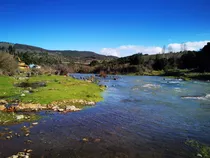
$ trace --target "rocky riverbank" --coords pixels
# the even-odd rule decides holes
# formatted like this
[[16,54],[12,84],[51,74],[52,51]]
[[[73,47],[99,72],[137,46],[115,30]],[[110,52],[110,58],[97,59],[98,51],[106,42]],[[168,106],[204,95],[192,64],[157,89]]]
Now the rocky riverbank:
[[[54,76],[56,75],[48,76],[37,76],[23,79],[19,80],[18,77],[14,77],[0,76],[0,112],[4,114],[4,118],[0,117],[0,124],[10,123],[17,120],[17,118],[20,118],[18,122],[23,121],[27,121],[28,115],[24,116],[24,112],[36,112],[44,110],[47,110],[64,113],[69,112],[79,111],[87,106],[94,106],[97,102],[102,100],[101,93],[104,89],[104,87],[90,82],[75,79],[71,77],[61,76]],[[20,112],[22,117],[18,116]],[[10,113],[12,113],[12,118],[10,114]]]

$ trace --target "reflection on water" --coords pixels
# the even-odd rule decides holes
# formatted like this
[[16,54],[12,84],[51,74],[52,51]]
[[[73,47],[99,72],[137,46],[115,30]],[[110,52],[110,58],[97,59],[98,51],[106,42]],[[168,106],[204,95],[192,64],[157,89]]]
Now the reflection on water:
[[[103,79],[99,82],[108,86],[107,90],[103,93],[104,101],[97,103],[96,107],[87,108],[83,111],[65,114],[51,113],[40,113],[48,116],[43,118],[38,125],[33,128],[29,137],[25,137],[15,138],[8,141],[0,140],[0,157],[8,156],[17,153],[25,148],[29,148],[33,150],[33,157],[50,157],[95,158],[128,158],[140,157],[144,158],[161,157],[169,158],[186,157],[196,157],[196,154],[191,152],[184,142],[188,139],[194,139],[210,145],[210,136],[209,132],[210,126],[210,101],[209,97],[210,91],[210,84],[205,82],[191,81],[186,81],[171,79],[165,79],[161,77],[121,76],[117,81],[112,78]],[[18,132],[23,125],[29,126],[29,122],[21,125],[10,126],[9,128]],[[30,144],[23,144],[29,138],[33,142]],[[207,99],[199,99],[200,96]]]

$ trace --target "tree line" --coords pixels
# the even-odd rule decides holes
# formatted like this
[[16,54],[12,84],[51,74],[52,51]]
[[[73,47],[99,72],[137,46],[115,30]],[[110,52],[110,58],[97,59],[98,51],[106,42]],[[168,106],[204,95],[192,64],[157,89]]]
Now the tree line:
[[94,72],[98,72],[102,70],[107,72],[108,73],[120,73],[124,74],[129,73],[138,73],[140,74],[146,71],[157,70],[163,70],[165,71],[173,69],[173,70],[178,69],[188,69],[197,72],[210,72],[210,43],[207,43],[201,50],[197,51],[182,51],[174,53],[159,54],[153,55],[144,55],[141,53],[136,54],[126,57],[119,58],[108,62],[105,61],[101,63],[94,61],[90,64],[90,65],[95,67]]

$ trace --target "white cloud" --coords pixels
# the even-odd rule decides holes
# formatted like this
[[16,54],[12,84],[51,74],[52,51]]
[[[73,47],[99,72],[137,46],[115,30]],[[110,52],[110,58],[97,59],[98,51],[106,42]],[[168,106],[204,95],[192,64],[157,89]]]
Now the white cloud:
[[180,44],[178,43],[173,43],[168,45],[168,47],[171,47],[174,53],[175,52],[180,51],[181,49],[181,47],[185,47],[186,50],[195,50],[195,51],[200,49],[204,47],[207,43],[208,42],[210,42],[210,41],[199,41],[197,42],[188,42]]
[[[127,56],[138,53],[149,54],[157,54],[162,52],[162,47],[154,46],[147,46],[129,45],[123,45],[116,48],[102,48],[100,52],[102,54],[107,55],[111,55],[121,57]],[[176,52],[181,50],[184,48],[187,50],[198,50],[202,48],[204,48],[202,47],[208,43],[206,42],[210,42],[210,41],[200,41],[196,42],[188,42],[180,44],[181,43],[172,43],[167,45],[166,48],[166,52],[168,52],[168,50],[173,50],[171,51]]]
[[107,55],[111,55],[121,57],[130,55],[138,53],[151,54],[156,54],[160,52],[161,52],[162,48],[160,47],[149,47],[133,45],[125,45],[115,48],[104,48],[100,50],[101,54]]

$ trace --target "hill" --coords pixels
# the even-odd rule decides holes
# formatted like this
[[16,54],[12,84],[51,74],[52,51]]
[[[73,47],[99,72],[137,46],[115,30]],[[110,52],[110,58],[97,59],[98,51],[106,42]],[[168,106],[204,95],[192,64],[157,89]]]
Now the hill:
[[68,50],[50,50],[39,47],[23,44],[17,44],[6,42],[0,42],[0,50],[3,51],[8,50],[11,46],[15,54],[16,53],[34,53],[38,54],[43,53],[48,53],[51,55],[59,55],[63,56],[66,60],[72,60],[78,62],[85,62],[89,61],[90,62],[93,60],[108,60],[115,59],[118,57],[112,56],[107,56],[95,53],[95,52],[90,51],[86,51]]

